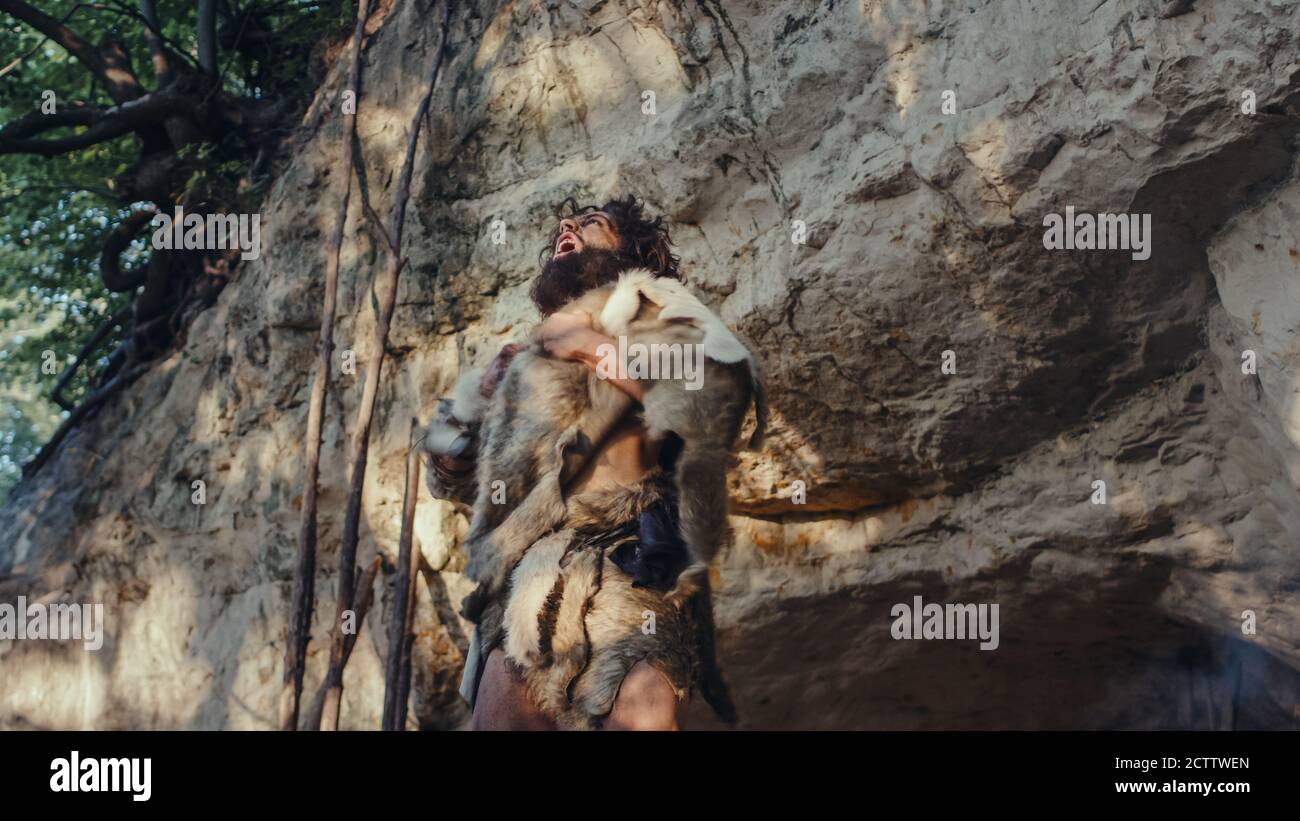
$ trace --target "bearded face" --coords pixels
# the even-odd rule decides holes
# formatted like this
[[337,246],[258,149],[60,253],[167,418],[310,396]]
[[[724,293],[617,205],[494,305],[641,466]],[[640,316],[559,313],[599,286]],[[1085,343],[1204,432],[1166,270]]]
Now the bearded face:
[[593,288],[615,282],[623,271],[635,266],[635,261],[615,251],[599,248],[586,248],[549,260],[533,283],[531,295],[535,304],[543,316],[548,316],[565,305]]
[[531,293],[533,301],[543,316],[547,316],[593,288],[616,281],[621,272],[636,265],[636,261],[620,253],[620,237],[611,219],[605,213],[597,211],[564,219],[560,224],[560,232],[552,255],[534,282]]

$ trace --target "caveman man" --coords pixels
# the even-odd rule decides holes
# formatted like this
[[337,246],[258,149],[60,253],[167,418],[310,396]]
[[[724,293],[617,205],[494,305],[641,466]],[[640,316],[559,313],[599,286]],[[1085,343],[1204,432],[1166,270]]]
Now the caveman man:
[[[680,334],[700,329],[701,349],[749,354],[725,326],[679,283],[678,265],[662,218],[647,219],[633,196],[594,207],[566,200],[567,213],[550,234],[530,295],[544,319],[524,357],[524,345],[507,345],[483,372],[463,373],[453,401],[441,402],[435,425],[451,436],[425,438],[428,485],[434,496],[486,508],[489,456],[477,451],[480,428],[500,433],[520,405],[564,401],[565,397],[506,396],[502,381],[509,368],[510,385],[530,385],[525,369],[556,361],[576,363],[577,382],[587,384],[585,365],[632,399],[628,410],[589,446],[590,454],[563,487],[564,520],[535,542],[530,535],[501,585],[483,584],[461,609],[476,626],[460,692],[473,707],[472,729],[680,729],[689,699],[698,691],[724,720],[734,721],[734,709],[715,663],[712,615],[707,584],[684,604],[668,594],[690,559],[680,531],[682,504],[701,506],[701,499],[679,499],[673,469],[680,455],[696,445],[690,430],[649,430],[641,408],[648,383],[597,367],[619,341],[599,330],[590,314],[566,307],[583,295],[612,284],[642,283],[641,295],[671,291],[675,304],[658,307],[641,327],[659,322]],[[720,470],[702,495],[725,501],[724,473]],[[733,431],[715,452],[728,455]],[[755,397],[762,394],[753,370]]]

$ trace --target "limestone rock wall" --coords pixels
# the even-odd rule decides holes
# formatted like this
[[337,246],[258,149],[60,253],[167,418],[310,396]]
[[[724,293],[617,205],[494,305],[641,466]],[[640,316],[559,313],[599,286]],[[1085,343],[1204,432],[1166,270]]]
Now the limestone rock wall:
[[[1295,160],[1300,94],[1300,8],[1288,0],[1088,3],[746,2],[480,2],[455,3],[448,67],[418,152],[401,284],[365,489],[361,556],[395,555],[407,421],[449,390],[460,367],[483,362],[532,321],[526,295],[552,206],[571,193],[586,202],[631,190],[669,218],[689,284],[762,353],[775,419],[764,451],[742,454],[732,484],[737,539],[715,572],[721,655],[746,728],[1293,728],[1300,697],[1300,251],[1300,181]],[[306,116],[302,146],[263,204],[263,252],[194,324],[186,345],[67,440],[56,460],[13,494],[0,519],[0,602],[21,596],[105,603],[109,634],[102,651],[34,641],[0,644],[0,726],[266,728],[274,723],[302,482],[301,447],[322,284],[322,251],[337,194],[339,64]],[[337,348],[357,351],[356,374],[334,373],[325,436],[318,605],[306,689],[313,693],[323,670],[348,457],[383,246],[354,193],[341,274]],[[358,122],[368,200],[381,215],[390,207],[410,120],[437,43],[436,8],[423,0],[396,0],[371,20]],[[468,631],[453,611],[466,589],[458,540],[465,521],[424,495],[417,531],[432,571],[421,582],[412,726],[453,727],[466,716],[455,690]],[[993,652],[966,641],[893,640],[890,609],[919,595],[927,602],[998,603],[1001,637]],[[1152,252],[1046,250],[1042,217],[1065,210],[1152,215]],[[378,727],[386,640],[375,620],[365,626],[345,679],[344,727]],[[206,505],[192,504],[193,481],[206,482]]]

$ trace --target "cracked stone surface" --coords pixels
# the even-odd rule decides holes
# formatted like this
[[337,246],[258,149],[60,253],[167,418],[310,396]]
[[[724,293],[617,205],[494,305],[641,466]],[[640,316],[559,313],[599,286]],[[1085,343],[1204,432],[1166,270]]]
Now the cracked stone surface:
[[[731,482],[736,538],[714,571],[722,660],[746,728],[1293,728],[1300,710],[1300,180],[1295,152],[1300,120],[1300,6],[1279,0],[1151,5],[962,3],[924,11],[906,2],[663,2],[469,2],[455,5],[449,62],[417,154],[401,283],[366,480],[360,556],[388,557],[373,613],[346,672],[342,726],[378,727],[391,562],[396,550],[407,421],[449,390],[461,366],[482,363],[533,322],[526,296],[552,206],[570,193],[586,201],[634,191],[669,219],[688,283],[761,353],[775,419],[763,452],[741,454]],[[104,602],[108,624],[104,650],[37,641],[0,643],[0,727],[268,728],[274,724],[302,482],[301,451],[327,236],[338,191],[340,63],[305,116],[303,143],[263,204],[263,249],[192,328],[185,346],[84,425],[0,513],[0,596]],[[371,282],[384,246],[354,193],[341,271],[336,347],[357,352],[356,374],[334,372],[323,448],[318,598],[305,692],[313,694],[323,674],[351,436],[373,323]],[[397,0],[371,20],[358,122],[369,200],[380,215],[390,207],[410,119],[438,40],[429,3]],[[423,495],[416,515],[427,571],[420,586],[411,726],[448,729],[467,717],[455,692],[468,631],[460,619],[463,517]],[[966,641],[893,640],[890,609],[919,595],[927,602],[998,603],[1001,639],[995,652]],[[1152,254],[1044,249],[1042,217],[1064,211],[1152,214]],[[191,503],[196,480],[205,482],[206,504]],[[714,726],[699,708],[691,726]]]

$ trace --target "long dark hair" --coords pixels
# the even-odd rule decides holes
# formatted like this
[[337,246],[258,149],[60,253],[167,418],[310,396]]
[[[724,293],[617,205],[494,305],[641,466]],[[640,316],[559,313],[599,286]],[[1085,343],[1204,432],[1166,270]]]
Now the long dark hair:
[[539,253],[539,262],[543,267],[550,260],[560,233],[559,223],[561,219],[600,210],[609,215],[620,238],[619,254],[661,277],[680,279],[678,270],[679,258],[671,252],[671,242],[668,228],[661,216],[650,219],[643,214],[643,204],[630,194],[625,197],[610,200],[599,207],[592,205],[581,206],[574,197],[568,197],[560,203],[555,212],[557,224],[549,234],[546,244]]

